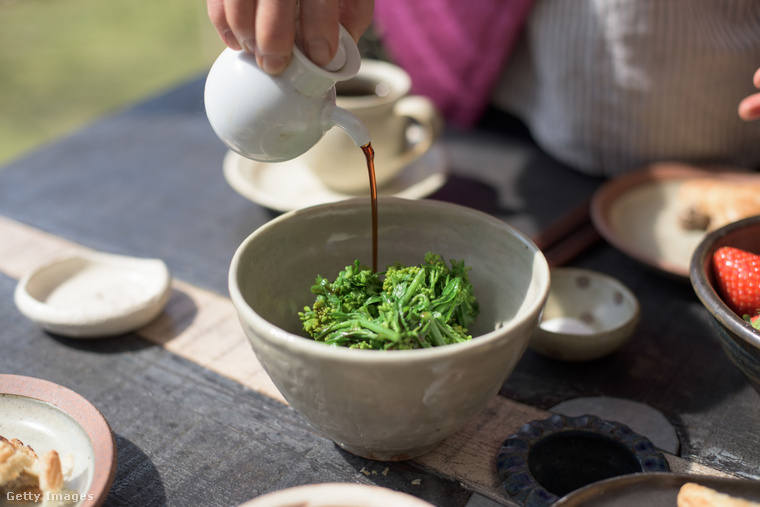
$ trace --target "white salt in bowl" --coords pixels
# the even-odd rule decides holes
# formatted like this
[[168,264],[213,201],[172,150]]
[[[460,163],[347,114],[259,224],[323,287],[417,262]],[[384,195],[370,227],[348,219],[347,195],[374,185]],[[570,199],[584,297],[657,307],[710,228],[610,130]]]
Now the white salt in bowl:
[[315,300],[310,288],[318,274],[331,279],[356,259],[371,265],[371,220],[369,199],[359,198],[292,211],[276,218],[255,231],[240,245],[231,263],[229,281],[230,295],[256,356],[288,403],[321,433],[351,453],[378,460],[404,460],[427,452],[461,428],[496,395],[525,351],[549,291],[549,267],[542,253],[525,235],[486,213],[443,202],[386,198],[379,199],[379,270],[397,261],[408,265],[419,264],[429,250],[449,260],[464,260],[471,269],[469,275],[481,312],[469,330],[474,338],[468,342],[425,349],[394,351],[360,350],[329,346],[305,337],[297,313]]
[[615,351],[630,339],[640,320],[640,306],[634,293],[617,279],[601,273],[579,268],[552,268],[551,273],[551,287],[540,324],[530,341],[530,348],[543,355],[556,359],[568,361],[587,361],[603,357]]

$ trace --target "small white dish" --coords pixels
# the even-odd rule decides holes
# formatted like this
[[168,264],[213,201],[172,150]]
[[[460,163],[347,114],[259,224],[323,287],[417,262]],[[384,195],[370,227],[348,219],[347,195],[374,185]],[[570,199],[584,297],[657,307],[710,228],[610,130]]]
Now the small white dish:
[[611,353],[629,340],[640,320],[640,306],[633,292],[615,278],[594,271],[576,268],[553,268],[551,272],[551,287],[541,320],[530,341],[530,348],[543,355],[556,359],[568,361],[585,361],[599,358]]
[[118,335],[138,329],[158,316],[169,299],[171,278],[166,264],[161,259],[147,259],[95,252],[87,252],[50,263],[23,277],[15,289],[14,300],[21,313],[52,333],[78,338],[92,338]]
[[241,507],[382,507],[434,507],[430,503],[408,494],[383,487],[353,483],[322,483],[293,487],[263,495],[238,506]]
[[[223,161],[224,174],[227,181],[234,190],[247,199],[276,211],[285,212],[314,205],[339,201],[358,196],[334,191],[326,187],[309,168],[302,157],[279,163],[265,163],[247,159],[229,150]],[[447,181],[448,161],[444,147],[439,143],[435,143],[428,151],[402,170],[398,176],[384,186],[378,188],[378,196],[392,196],[410,199],[424,198],[439,189]],[[355,169],[366,173],[366,167],[362,166]],[[369,180],[368,178],[366,195],[369,196]]]

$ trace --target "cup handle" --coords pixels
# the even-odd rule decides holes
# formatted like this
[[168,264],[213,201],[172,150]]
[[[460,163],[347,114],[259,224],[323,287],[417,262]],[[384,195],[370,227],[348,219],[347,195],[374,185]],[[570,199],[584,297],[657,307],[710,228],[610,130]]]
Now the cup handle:
[[395,115],[409,118],[420,125],[424,133],[422,138],[396,158],[396,166],[403,166],[407,165],[428,151],[434,142],[441,137],[444,127],[444,120],[434,103],[428,97],[420,95],[408,95],[400,99],[396,104],[393,111]]

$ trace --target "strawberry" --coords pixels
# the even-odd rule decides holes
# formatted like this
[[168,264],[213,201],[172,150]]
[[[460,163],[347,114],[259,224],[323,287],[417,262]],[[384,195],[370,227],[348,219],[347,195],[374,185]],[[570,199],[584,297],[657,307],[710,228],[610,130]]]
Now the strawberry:
[[712,260],[713,271],[720,294],[724,302],[739,316],[747,315],[755,315],[760,308],[760,255],[732,247],[721,247],[714,252]]
[[760,330],[760,309],[758,309],[756,314],[750,317],[750,315],[746,314],[743,316],[744,320],[745,320],[751,324],[753,328]]

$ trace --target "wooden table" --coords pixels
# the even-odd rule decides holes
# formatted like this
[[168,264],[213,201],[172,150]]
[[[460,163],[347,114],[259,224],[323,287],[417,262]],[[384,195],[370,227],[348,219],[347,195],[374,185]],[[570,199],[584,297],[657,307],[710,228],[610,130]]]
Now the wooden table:
[[[239,196],[225,181],[220,167],[226,150],[212,132],[202,108],[203,75],[163,94],[98,122],[59,141],[40,148],[0,169],[0,372],[39,377],[67,386],[92,402],[104,415],[114,431],[118,450],[118,471],[105,505],[236,505],[264,493],[307,483],[335,481],[375,484],[416,495],[438,506],[466,506],[473,491],[505,505],[511,504],[496,475],[495,456],[502,441],[526,422],[549,416],[548,410],[561,401],[584,396],[608,396],[642,402],[662,412],[677,431],[681,444],[680,456],[666,454],[673,470],[760,479],[760,397],[722,353],[706,313],[687,283],[663,277],[601,242],[574,260],[572,264],[610,274],[629,286],[640,299],[643,318],[634,338],[614,355],[587,363],[562,363],[527,351],[499,395],[477,418],[427,456],[401,463],[378,463],[349,455],[318,434],[287,406],[256,362],[227,297],[227,270],[233,253],[244,237],[277,214]],[[162,316],[138,332],[114,338],[84,341],[52,336],[22,316],[13,304],[13,291],[19,277],[45,261],[83,248],[166,260],[174,278],[172,298]],[[460,203],[489,213],[532,235],[591,195],[603,181],[574,172],[546,156],[514,125],[487,121],[473,132],[447,131],[442,142],[450,158],[450,180],[430,198]]]

